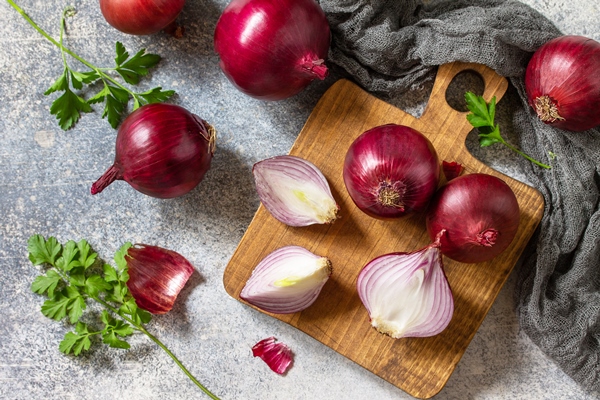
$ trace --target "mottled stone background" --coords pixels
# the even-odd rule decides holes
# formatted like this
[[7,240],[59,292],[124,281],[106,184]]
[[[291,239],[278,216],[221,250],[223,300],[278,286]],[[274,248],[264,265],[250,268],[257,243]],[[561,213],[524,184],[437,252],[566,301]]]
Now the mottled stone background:
[[[178,251],[195,265],[196,271],[172,313],[154,319],[150,327],[207,387],[225,399],[406,399],[410,396],[292,327],[253,310],[230,298],[224,290],[221,275],[259,204],[251,174],[252,165],[263,158],[287,153],[319,98],[337,77],[334,73],[325,82],[315,82],[301,94],[281,102],[260,102],[235,90],[221,72],[212,46],[214,26],[227,1],[221,0],[189,0],[179,20],[188,30],[180,41],[163,34],[141,37],[127,36],[106,25],[96,0],[17,0],[18,4],[43,28],[58,38],[60,13],[65,6],[74,5],[79,13],[68,21],[67,46],[95,64],[109,66],[113,63],[115,41],[121,41],[131,53],[143,47],[165,59],[140,86],[147,89],[158,85],[178,91],[175,101],[213,124],[219,132],[218,147],[211,170],[198,188],[182,198],[165,201],[141,195],[123,182],[117,182],[96,197],[89,194],[90,185],[113,163],[115,132],[100,116],[100,110],[84,116],[74,130],[62,131],[48,111],[53,97],[42,94],[63,70],[59,52],[5,2],[0,2],[0,188],[0,399],[184,399],[205,398],[165,353],[141,336],[133,338],[130,352],[100,347],[81,358],[67,357],[58,352],[58,344],[69,327],[43,317],[39,310],[43,300],[28,289],[38,270],[27,260],[26,241],[34,232],[64,240],[86,238],[106,261],[125,240],[158,245]],[[449,381],[436,399],[598,399],[600,394],[585,392],[542,354],[519,329],[514,309],[513,292],[515,281],[513,273]],[[555,23],[565,34],[581,34],[600,41],[600,6],[596,0],[524,0]],[[262,361],[252,357],[250,349],[258,340],[273,335],[290,345],[295,354],[294,366],[284,378],[270,371]],[[514,155],[499,147],[479,150],[473,134],[468,145],[479,158],[498,169],[518,178],[511,166]],[[393,102],[418,116],[429,92],[427,87]]]

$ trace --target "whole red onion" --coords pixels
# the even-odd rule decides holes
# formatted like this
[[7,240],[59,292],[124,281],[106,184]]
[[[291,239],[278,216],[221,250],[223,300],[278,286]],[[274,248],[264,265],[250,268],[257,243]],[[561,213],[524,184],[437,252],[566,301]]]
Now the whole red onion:
[[99,0],[101,12],[108,23],[115,28],[125,33],[137,35],[144,35],[156,33],[173,23],[184,7],[185,0]]
[[404,216],[412,212],[417,212],[425,210],[438,185],[440,170],[437,154],[430,141],[419,132],[407,126],[389,124],[376,127],[363,133],[352,143],[346,155],[343,170],[343,178],[350,197],[359,208],[370,216],[381,218],[395,218]]
[[214,128],[205,121],[180,106],[161,103],[155,103],[142,106],[127,117],[119,128],[116,141],[116,152],[114,164],[92,185],[91,193],[96,194],[100,192],[115,180],[124,180],[141,193],[158,198],[170,198],[182,196],[197,186],[209,169],[215,147],[216,134]]
[[330,45],[330,29],[324,13],[315,0],[232,0],[222,14],[217,23],[214,38],[215,51],[220,55],[220,66],[227,77],[239,90],[253,97],[266,100],[278,100],[287,98],[300,92],[315,78],[324,79],[327,74],[327,69],[324,63]]
[[549,41],[540,47],[534,54],[528,64],[525,77],[525,83],[528,101],[542,121],[555,127],[572,131],[583,131],[600,125],[600,113],[597,108],[600,103],[600,43],[591,39],[581,36],[562,36]]
[[432,240],[440,240],[441,245],[440,249],[443,254],[457,261],[467,263],[476,263],[490,260],[498,255],[508,247],[514,238],[518,229],[520,218],[519,206],[514,192],[503,180],[488,174],[476,173],[457,177],[448,182],[437,191],[427,213],[426,222],[429,235]]

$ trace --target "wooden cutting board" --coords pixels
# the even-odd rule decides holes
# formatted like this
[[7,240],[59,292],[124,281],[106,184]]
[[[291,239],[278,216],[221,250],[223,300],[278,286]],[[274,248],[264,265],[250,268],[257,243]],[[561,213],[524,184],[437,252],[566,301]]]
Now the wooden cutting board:
[[[471,70],[477,72],[485,83],[484,98],[488,101],[495,95],[498,101],[507,90],[507,81],[485,66],[452,62],[439,68],[429,102],[422,116],[418,119],[374,97],[347,80],[337,81],[322,97],[308,119],[289,153],[312,161],[324,174],[341,209],[341,217],[334,224],[296,228],[287,226],[274,219],[261,204],[224,272],[224,286],[229,294],[240,301],[239,294],[254,268],[268,253],[285,245],[300,245],[318,255],[327,256],[332,262],[334,272],[315,303],[302,312],[285,315],[269,314],[297,328],[417,398],[431,398],[443,388],[491,306],[541,219],[544,205],[542,195],[533,188],[490,169],[472,156],[465,147],[465,138],[472,129],[465,117],[466,113],[456,111],[447,104],[445,96],[449,84],[460,71]],[[510,185],[517,197],[521,211],[520,227],[510,248],[492,261],[478,264],[462,264],[444,257],[445,270],[455,298],[455,311],[451,322],[445,331],[435,337],[394,339],[379,333],[370,325],[368,315],[356,292],[356,276],[366,263],[377,256],[391,252],[418,250],[429,243],[422,214],[395,221],[382,221],[367,216],[354,205],[345,188],[342,175],[343,159],[352,141],[363,132],[376,126],[389,123],[407,125],[421,132],[431,140],[441,160],[456,161],[465,167],[464,173],[482,172],[498,176]]]

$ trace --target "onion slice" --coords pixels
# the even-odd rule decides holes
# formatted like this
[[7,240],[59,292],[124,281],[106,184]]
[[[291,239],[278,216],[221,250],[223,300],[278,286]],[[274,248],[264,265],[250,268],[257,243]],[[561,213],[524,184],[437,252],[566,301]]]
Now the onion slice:
[[380,256],[369,262],[360,272],[357,282],[358,295],[369,313],[371,325],[381,332],[394,338],[413,337],[428,337],[436,335],[443,331],[451,321],[454,310],[454,301],[452,291],[444,273],[439,240],[418,251],[410,253],[392,253]]
[[257,192],[262,203],[269,212],[279,221],[290,226],[305,226],[316,224],[332,223],[338,216],[339,207],[334,199],[329,185],[324,175],[315,165],[308,161],[299,157],[287,155],[282,155],[263,160],[253,165],[253,171]]
[[269,337],[258,342],[252,347],[253,357],[259,357],[275,372],[281,375],[287,371],[291,365],[292,361],[292,353],[290,348],[285,344],[280,342],[276,343],[275,337]]
[[192,264],[186,259],[176,252],[155,246],[137,244],[128,249],[125,258],[127,264],[129,277],[127,285],[138,306],[154,314],[164,314],[171,310],[178,295],[194,271]]
[[304,310],[315,301],[324,285],[332,273],[332,267],[329,259],[315,255],[303,247],[290,245],[276,250],[269,254],[257,265],[240,294],[240,298],[265,311],[273,313],[293,313]]

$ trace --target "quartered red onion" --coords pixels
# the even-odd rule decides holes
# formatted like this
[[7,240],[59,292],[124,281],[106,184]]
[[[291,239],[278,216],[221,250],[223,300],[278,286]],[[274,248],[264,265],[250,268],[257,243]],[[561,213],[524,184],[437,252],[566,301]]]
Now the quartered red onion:
[[257,307],[267,312],[284,314],[302,311],[314,303],[322,288],[329,278],[332,272],[331,262],[325,257],[317,256],[301,246],[289,245],[276,250],[265,257],[255,268],[240,294],[240,298]]
[[324,62],[328,52],[330,41],[330,29],[324,13],[315,0],[232,0],[225,9],[217,23],[214,38],[215,51],[220,55],[220,66],[227,77],[239,90],[255,98],[267,100],[278,100],[287,98],[301,92],[313,79],[324,79],[328,72]]
[[343,177],[348,193],[359,209],[371,216],[381,218],[399,218],[411,213],[425,210],[438,185],[440,170],[437,154],[431,143],[423,134],[407,126],[389,124],[376,127],[361,134],[351,145],[347,152],[343,168]]
[[556,38],[542,45],[534,54],[528,64],[525,77],[525,85],[529,103],[542,121],[555,127],[572,131],[583,131],[600,125],[600,114],[597,109],[600,102],[600,43],[589,38],[569,35]]
[[259,357],[268,365],[270,369],[279,374],[282,375],[288,370],[292,362],[292,353],[290,348],[286,344],[276,341],[275,337],[269,337],[258,342],[252,347],[253,357]]
[[376,258],[368,263],[359,274],[357,282],[358,295],[368,312],[371,324],[377,330],[394,338],[413,337],[429,337],[441,333],[451,321],[454,310],[454,298],[443,269],[442,257],[439,249],[440,243],[437,241],[422,249],[411,253],[391,253]]
[[432,240],[444,232],[440,237],[440,249],[443,254],[456,261],[467,263],[475,263],[487,261],[492,259],[504,251],[512,242],[518,229],[520,220],[520,211],[517,199],[513,191],[503,180],[488,174],[477,173],[460,176],[451,180],[439,189],[434,198],[427,213],[426,220],[428,233]]
[[127,117],[119,128],[116,140],[116,152],[114,164],[91,186],[91,194],[99,193],[116,180],[124,180],[141,193],[158,198],[172,198],[184,195],[197,186],[209,169],[215,148],[216,135],[214,128],[205,121],[180,106],[162,103],[155,103],[142,106]]
[[156,33],[164,29],[173,23],[184,7],[185,0],[99,0],[101,12],[108,23],[115,28],[125,33],[137,35],[144,35]]
[[289,226],[306,226],[314,224],[320,224],[331,223],[337,219],[339,207],[334,199],[329,185],[324,175],[314,164],[300,157],[286,155],[274,157],[255,163],[252,169],[255,181],[257,192],[262,203],[265,207],[276,219]]
[[178,253],[160,247],[141,244],[137,244],[127,250],[125,257],[128,269],[129,278],[127,285],[138,306],[154,314],[164,314],[171,310],[178,295],[194,271],[194,268],[190,262]]

